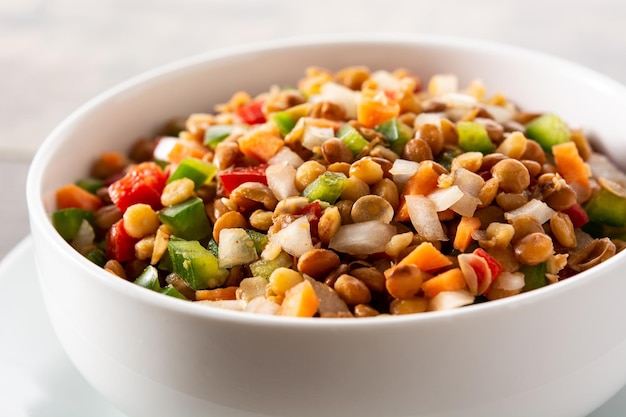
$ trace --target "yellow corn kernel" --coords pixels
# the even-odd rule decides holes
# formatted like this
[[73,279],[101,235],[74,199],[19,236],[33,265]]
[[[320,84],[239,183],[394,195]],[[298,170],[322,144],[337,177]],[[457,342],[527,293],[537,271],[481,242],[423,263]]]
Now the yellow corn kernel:
[[160,224],[157,214],[148,204],[138,203],[127,208],[123,216],[124,228],[131,237],[138,238],[142,238],[148,235],[154,234],[158,228]]
[[161,203],[165,206],[170,206],[184,201],[194,196],[195,194],[194,190],[195,184],[190,178],[182,178],[173,181],[165,186],[161,196]]
[[304,280],[303,276],[298,272],[294,270],[284,267],[280,267],[273,271],[269,278],[269,285],[272,292],[279,297],[284,296],[287,290],[291,288]]

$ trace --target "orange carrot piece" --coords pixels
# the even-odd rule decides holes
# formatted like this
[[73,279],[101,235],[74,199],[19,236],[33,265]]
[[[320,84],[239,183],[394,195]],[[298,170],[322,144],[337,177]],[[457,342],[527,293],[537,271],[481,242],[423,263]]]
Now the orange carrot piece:
[[266,162],[276,154],[284,145],[284,141],[271,133],[260,130],[250,132],[238,139],[240,151],[246,156],[254,158],[261,162]]
[[427,272],[433,271],[443,267],[451,265],[452,261],[447,256],[442,253],[429,242],[423,242],[414,249],[397,264],[399,265],[412,264],[418,266],[422,271]]
[[460,268],[454,268],[435,276],[423,282],[421,288],[427,298],[432,298],[443,291],[454,291],[466,288],[467,284]]
[[400,105],[389,97],[383,92],[369,92],[364,92],[364,93],[357,107],[357,120],[366,127],[371,128],[381,123],[398,116],[400,111]]
[[472,233],[477,230],[480,229],[481,223],[480,219],[476,217],[471,217],[463,216],[460,221],[457,227],[456,234],[453,243],[453,247],[459,251],[464,252],[472,241]]
[[590,169],[579,154],[578,149],[575,143],[571,141],[559,144],[552,147],[553,154],[558,173],[563,177],[568,184],[577,183],[584,185],[589,184]]
[[176,164],[180,163],[184,159],[190,157],[200,159],[202,159],[207,152],[210,150],[203,145],[193,141],[189,140],[178,140],[167,155],[169,162]]
[[210,289],[198,290],[195,292],[196,300],[207,300],[211,301],[228,300],[235,300],[238,287],[234,286],[230,286],[230,287]]
[[299,283],[287,290],[279,311],[279,315],[302,317],[313,317],[317,312],[319,305],[319,300],[311,283],[305,280]]
[[417,171],[407,182],[404,187],[401,195],[400,202],[395,218],[396,221],[409,221],[410,219],[405,198],[406,195],[427,195],[438,189],[438,180],[441,173],[437,170],[432,162],[426,161],[421,163]]
[[74,184],[68,184],[56,190],[56,197],[57,209],[73,208],[77,208],[91,211],[95,211],[103,206],[103,202],[99,197]]

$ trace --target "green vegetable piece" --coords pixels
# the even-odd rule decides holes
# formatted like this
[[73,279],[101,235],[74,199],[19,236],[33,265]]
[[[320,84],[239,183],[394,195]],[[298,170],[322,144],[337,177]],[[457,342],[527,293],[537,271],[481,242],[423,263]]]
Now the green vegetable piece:
[[456,150],[445,151],[440,154],[437,158],[436,161],[449,171],[450,171],[452,163],[452,161],[463,152],[459,149],[454,149]]
[[100,188],[104,187],[104,181],[100,179],[92,178],[84,178],[86,179],[81,179],[75,182],[80,187],[93,194],[95,194]]
[[341,194],[347,181],[347,177],[343,173],[327,171],[318,177],[303,190],[302,195],[312,201],[319,200],[334,204]]
[[93,223],[94,216],[94,212],[87,210],[76,208],[67,208],[53,212],[51,218],[53,226],[65,240],[70,241],[75,238],[79,230],[83,220],[87,220],[90,224]]
[[92,262],[101,267],[104,267],[107,261],[107,258],[105,252],[101,249],[97,247],[85,253],[85,257]]
[[253,230],[245,229],[246,232],[252,241],[253,241],[256,252],[260,255],[268,241],[269,240],[266,234]]
[[536,141],[543,148],[545,152],[552,153],[552,146],[569,141],[571,137],[569,129],[566,123],[560,118],[554,114],[548,113],[535,118],[526,125],[525,136]]
[[369,145],[369,143],[355,128],[348,124],[344,124],[337,132],[337,137],[344,142],[351,152],[355,156],[362,152],[365,147]]
[[183,178],[189,178],[195,183],[195,189],[197,189],[204,184],[212,180],[217,172],[217,167],[212,163],[195,158],[184,158],[178,165],[175,170],[170,176],[167,181],[167,183]]
[[520,272],[524,273],[525,277],[525,285],[522,291],[528,291],[532,290],[548,285],[548,281],[546,277],[547,270],[547,266],[546,262],[535,265],[522,265],[519,270]]
[[312,105],[309,103],[302,103],[304,104],[297,105],[282,111],[274,113],[271,118],[274,123],[278,126],[280,133],[284,136],[291,132],[300,118],[308,115],[311,109]]
[[585,209],[590,221],[604,225],[616,227],[622,227],[626,226],[626,199],[615,194],[604,188],[600,188],[585,205]]
[[495,149],[495,146],[492,142],[485,127],[477,122],[462,121],[457,123],[458,144],[461,149],[466,152],[480,152],[484,154],[492,153]]
[[187,240],[199,240],[208,236],[211,232],[212,228],[205,210],[203,201],[197,197],[193,197],[178,204],[164,208],[158,214],[159,219],[172,230],[172,234],[180,238]]
[[219,252],[219,247],[217,243],[214,239],[212,239],[208,242],[207,247],[207,248],[217,259]]
[[236,126],[230,125],[214,125],[209,127],[205,130],[204,145],[212,149],[216,149],[217,145],[225,139],[231,134],[235,127]]
[[402,154],[403,149],[407,142],[413,138],[413,130],[411,127],[395,118],[393,118],[382,123],[374,127],[374,129],[384,135],[388,142],[391,150],[398,154]]
[[168,286],[161,288],[160,293],[165,295],[184,300],[188,299],[174,287],[170,284],[166,285]]
[[217,258],[207,249],[202,246],[198,241],[170,240],[168,243],[168,251],[172,260],[173,270],[176,274],[182,278],[189,287],[195,290],[220,287],[223,283],[228,275],[228,270],[219,267]]
[[289,267],[293,265],[293,260],[291,256],[282,250],[279,255],[275,258],[271,260],[264,259],[260,259],[250,264],[250,269],[253,276],[264,277],[262,278],[268,279],[273,271],[280,267]]
[[154,291],[160,291],[161,289],[159,281],[159,276],[157,268],[149,264],[135,280],[134,283],[145,288],[150,289]]

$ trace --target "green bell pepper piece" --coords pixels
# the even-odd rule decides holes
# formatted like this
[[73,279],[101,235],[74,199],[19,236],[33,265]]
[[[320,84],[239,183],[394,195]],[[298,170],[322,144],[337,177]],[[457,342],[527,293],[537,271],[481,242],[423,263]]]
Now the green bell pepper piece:
[[214,239],[212,239],[208,242],[207,247],[207,248],[217,259],[219,256],[219,246],[217,243]]
[[212,149],[216,149],[217,145],[225,139],[231,134],[235,127],[236,126],[230,125],[214,125],[209,127],[205,130],[204,141],[203,140],[204,145]]
[[195,290],[220,287],[223,283],[228,275],[228,270],[219,267],[218,260],[209,250],[205,248],[196,240],[191,241],[179,240],[175,239],[168,242],[168,251],[172,260],[173,271],[185,281],[189,287]]
[[103,268],[107,261],[108,260],[104,251],[100,248],[97,247],[87,252],[84,256],[89,260],[99,266]]
[[264,277],[262,278],[268,279],[273,271],[280,267],[289,267],[293,265],[293,260],[290,255],[283,251],[281,251],[279,255],[275,258],[271,260],[260,259],[250,264],[250,270],[253,276]]
[[520,272],[524,273],[525,277],[525,284],[523,288],[523,292],[532,290],[548,285],[548,281],[546,277],[547,270],[547,266],[546,262],[535,265],[522,265],[519,270]]
[[337,131],[337,137],[344,142],[344,143],[350,150],[354,156],[358,155],[369,143],[354,127],[346,123]]
[[176,298],[184,300],[188,300],[187,298],[174,287],[170,284],[169,284],[158,291],[162,294]]
[[569,129],[566,123],[560,118],[554,114],[548,113],[535,118],[525,126],[525,134],[528,138],[536,141],[543,148],[545,152],[552,153],[552,146],[569,141],[571,137]]
[[395,118],[393,118],[382,123],[374,127],[374,129],[384,135],[389,145],[390,149],[399,155],[402,154],[402,151],[407,142],[413,138],[413,130],[411,127]]
[[289,108],[283,111],[277,112],[271,116],[271,120],[278,126],[280,133],[284,136],[291,132],[300,118],[308,115],[311,109],[312,105],[309,103],[304,103]]
[[248,229],[244,229],[254,244],[256,252],[260,255],[268,241],[269,240],[266,234],[254,230]]
[[172,230],[172,234],[182,239],[189,240],[199,240],[208,236],[211,232],[212,228],[205,210],[203,201],[197,197],[192,197],[182,202],[162,209],[158,214],[159,219]]
[[204,184],[212,180],[217,172],[217,167],[212,163],[195,158],[184,158],[178,165],[167,181],[167,183],[183,178],[189,178],[195,183],[195,189],[197,189]]
[[343,173],[327,171],[318,177],[303,190],[302,195],[312,201],[319,200],[334,204],[340,196],[347,182],[347,178]]
[[159,281],[159,276],[157,268],[149,264],[135,280],[134,283],[145,288],[150,289],[154,291],[160,291],[161,289]]
[[480,152],[484,154],[492,153],[495,149],[495,146],[491,140],[485,127],[477,122],[463,121],[457,123],[458,144],[461,149],[466,152]]
[[601,187],[584,206],[590,221],[604,225],[618,227],[626,226],[626,198],[621,197]]
[[79,230],[83,220],[87,220],[91,224],[93,224],[94,212],[87,210],[76,208],[67,208],[65,209],[61,209],[53,212],[51,216],[52,224],[58,232],[65,240],[70,241],[75,238]]
[[100,188],[104,187],[104,181],[100,179],[92,178],[84,178],[86,179],[81,179],[77,181],[76,180],[76,185],[93,194],[95,194]]

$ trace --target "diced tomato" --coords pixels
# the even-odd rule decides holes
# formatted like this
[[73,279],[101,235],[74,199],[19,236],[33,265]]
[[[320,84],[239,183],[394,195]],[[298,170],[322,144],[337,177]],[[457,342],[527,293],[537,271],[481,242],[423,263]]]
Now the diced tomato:
[[491,272],[493,281],[502,271],[502,267],[497,260],[490,255],[482,248],[477,248],[473,253],[478,256],[486,260],[488,266]]
[[139,239],[131,237],[124,228],[123,219],[122,219],[115,223],[114,223],[108,231],[106,237],[106,252],[108,258],[122,262],[134,259],[135,255],[135,245]]
[[130,206],[134,204],[141,203],[150,205],[153,209],[157,210],[162,207],[160,200],[161,194],[166,183],[167,176],[155,162],[145,162],[140,164],[133,166],[125,176],[114,182],[109,187],[109,194],[114,204],[123,212]]
[[240,185],[246,182],[258,182],[267,185],[267,180],[265,172],[268,165],[261,165],[246,167],[236,167],[222,172],[218,175],[224,189],[225,194],[227,196],[236,188]]
[[308,219],[310,226],[311,235],[314,237],[319,237],[318,228],[319,220],[322,214],[322,210],[319,201],[314,201],[306,205],[305,205],[301,213],[306,216]]
[[253,101],[244,105],[240,107],[235,110],[235,114],[241,118],[243,122],[249,125],[259,124],[266,122],[265,114],[263,112],[263,100]]
[[589,219],[587,213],[581,205],[577,203],[570,207],[561,211],[566,214],[567,214],[570,218],[575,229],[579,228],[589,222]]

